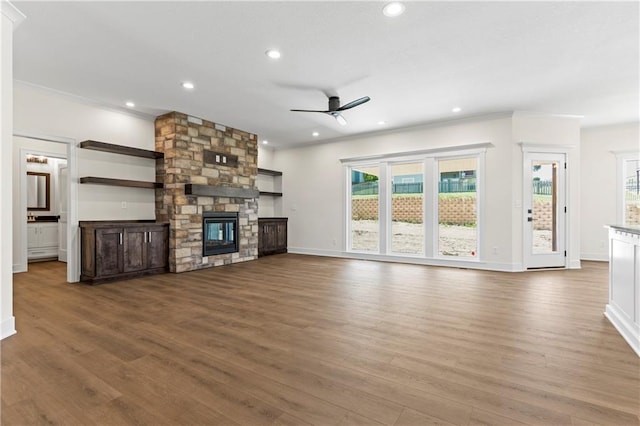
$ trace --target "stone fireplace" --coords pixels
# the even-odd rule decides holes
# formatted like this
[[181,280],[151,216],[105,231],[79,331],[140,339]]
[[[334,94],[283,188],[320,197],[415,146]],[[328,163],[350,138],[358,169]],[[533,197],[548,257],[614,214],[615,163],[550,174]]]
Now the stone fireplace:
[[[177,112],[173,112],[158,117],[155,122],[156,151],[164,152],[164,158],[156,161],[157,182],[164,182],[164,189],[156,189],[156,220],[170,223],[169,248],[169,263],[171,272],[181,272],[257,259],[258,230],[257,213],[258,191],[256,187],[257,165],[257,135]],[[206,227],[206,218],[224,218],[210,228]],[[215,246],[225,246],[212,255],[209,249]],[[232,229],[227,218],[238,218]],[[230,251],[232,239],[234,247]]]

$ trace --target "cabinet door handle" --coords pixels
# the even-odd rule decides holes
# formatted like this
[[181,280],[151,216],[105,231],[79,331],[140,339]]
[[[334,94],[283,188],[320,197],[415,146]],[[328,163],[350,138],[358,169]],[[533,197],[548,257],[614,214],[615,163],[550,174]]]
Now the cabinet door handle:
[[122,245],[123,243],[123,233],[119,233],[119,244]]
[[148,232],[144,231],[144,243],[147,243],[147,233]]
[[151,231],[149,231],[147,232],[148,236],[148,242],[151,243]]

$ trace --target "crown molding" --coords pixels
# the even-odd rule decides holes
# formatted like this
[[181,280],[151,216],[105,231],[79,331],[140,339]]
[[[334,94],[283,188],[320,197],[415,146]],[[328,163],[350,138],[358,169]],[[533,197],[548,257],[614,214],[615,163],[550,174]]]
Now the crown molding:
[[26,15],[18,9],[10,2],[6,0],[0,0],[0,13],[8,18],[12,23],[14,29],[18,27],[22,21],[26,18]]

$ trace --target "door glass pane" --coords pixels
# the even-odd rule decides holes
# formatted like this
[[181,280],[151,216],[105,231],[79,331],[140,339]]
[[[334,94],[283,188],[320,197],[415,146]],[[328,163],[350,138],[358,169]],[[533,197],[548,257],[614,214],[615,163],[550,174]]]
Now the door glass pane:
[[624,163],[623,173],[624,181],[624,225],[640,225],[640,187],[639,183],[640,173],[640,161],[636,160],[626,160]]
[[440,160],[438,162],[439,183],[438,200],[438,254],[444,256],[477,257],[477,195],[476,182],[478,164],[477,157]]
[[351,250],[360,251],[378,252],[379,242],[379,166],[373,166],[371,167],[351,168]]
[[392,196],[391,251],[397,253],[424,254],[423,193],[423,163],[391,164],[392,188]]
[[532,163],[532,213],[529,215],[532,219],[532,254],[538,254],[553,253],[557,251],[558,228],[557,207],[557,175],[559,163],[552,161],[534,161]]

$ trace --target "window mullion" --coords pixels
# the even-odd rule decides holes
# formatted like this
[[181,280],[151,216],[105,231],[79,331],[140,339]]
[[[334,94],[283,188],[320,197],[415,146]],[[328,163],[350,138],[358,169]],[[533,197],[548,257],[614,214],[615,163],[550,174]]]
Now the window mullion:
[[423,196],[424,202],[423,214],[424,238],[425,257],[430,258],[434,257],[434,247],[436,239],[434,235],[435,225],[437,218],[437,199],[435,195],[437,192],[435,185],[437,185],[437,170],[434,170],[435,162],[434,158],[431,157],[424,160]]
[[389,250],[388,249],[388,233],[391,228],[390,224],[388,223],[391,219],[391,203],[390,199],[391,189],[391,184],[388,169],[388,162],[381,162],[379,169],[379,194],[378,198],[379,206],[379,254],[387,254]]

